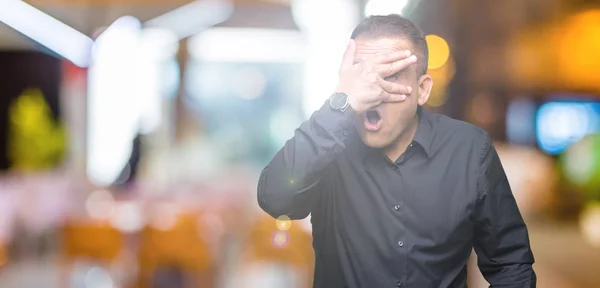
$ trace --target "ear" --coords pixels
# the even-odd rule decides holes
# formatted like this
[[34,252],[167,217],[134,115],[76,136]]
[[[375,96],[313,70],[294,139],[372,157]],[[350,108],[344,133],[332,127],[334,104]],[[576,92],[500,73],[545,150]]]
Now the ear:
[[418,105],[423,106],[427,101],[430,95],[433,84],[433,81],[430,75],[426,74],[420,77],[418,81],[418,100],[417,98]]

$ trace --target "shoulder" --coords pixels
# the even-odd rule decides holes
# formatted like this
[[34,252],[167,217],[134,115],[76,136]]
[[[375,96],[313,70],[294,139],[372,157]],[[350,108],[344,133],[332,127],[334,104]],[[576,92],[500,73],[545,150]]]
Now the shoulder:
[[442,114],[428,113],[434,128],[433,143],[436,143],[439,148],[443,146],[466,148],[470,148],[473,150],[487,150],[492,144],[489,134],[483,129],[470,123],[452,118]]

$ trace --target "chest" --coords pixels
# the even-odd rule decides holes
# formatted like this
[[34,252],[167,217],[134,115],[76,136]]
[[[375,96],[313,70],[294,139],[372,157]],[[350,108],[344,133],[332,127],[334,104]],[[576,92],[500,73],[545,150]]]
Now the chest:
[[414,155],[395,163],[383,159],[369,158],[364,161],[358,161],[348,158],[341,160],[336,173],[331,198],[339,228],[358,233],[368,232],[381,234],[400,229],[428,238],[443,239],[451,239],[453,235],[463,233],[470,225],[470,217],[473,211],[477,195],[477,172],[476,161],[469,161],[469,155],[458,152],[426,158],[422,155]]

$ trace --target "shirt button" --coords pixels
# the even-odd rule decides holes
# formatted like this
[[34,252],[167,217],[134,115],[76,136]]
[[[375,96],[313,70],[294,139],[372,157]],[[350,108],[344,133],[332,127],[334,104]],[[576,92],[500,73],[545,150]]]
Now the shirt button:
[[394,164],[391,168],[393,169],[391,170],[396,170],[399,168],[395,165]]
[[343,135],[346,136],[348,135],[348,131],[347,130],[343,130]]
[[399,247],[403,247],[404,245],[403,241],[400,241],[397,243]]
[[399,281],[395,284],[397,284],[397,287],[402,287],[403,286],[403,282],[401,281]]
[[400,209],[400,205],[395,205],[394,208],[394,210],[399,211]]

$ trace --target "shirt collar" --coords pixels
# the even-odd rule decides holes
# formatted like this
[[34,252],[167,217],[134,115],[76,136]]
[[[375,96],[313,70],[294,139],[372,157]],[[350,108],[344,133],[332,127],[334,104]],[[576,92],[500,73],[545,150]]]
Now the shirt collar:
[[431,144],[433,136],[433,127],[431,121],[432,116],[430,112],[425,111],[422,106],[418,106],[417,112],[419,119],[417,130],[413,139],[416,142],[423,148],[428,157],[432,156],[431,155]]
[[[419,118],[417,130],[413,139],[413,141],[420,145],[427,156],[427,157],[431,157],[431,144],[433,136],[433,132],[432,117],[431,113],[424,110],[422,106],[418,106],[417,110],[417,114]],[[363,161],[370,157],[381,153],[381,150],[368,147],[359,138],[360,145],[361,149],[361,153],[363,157]]]

